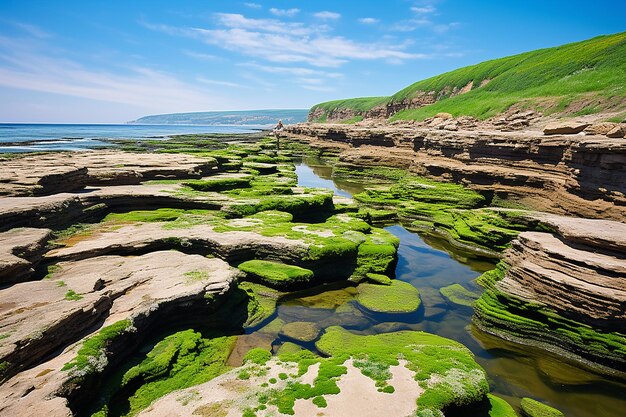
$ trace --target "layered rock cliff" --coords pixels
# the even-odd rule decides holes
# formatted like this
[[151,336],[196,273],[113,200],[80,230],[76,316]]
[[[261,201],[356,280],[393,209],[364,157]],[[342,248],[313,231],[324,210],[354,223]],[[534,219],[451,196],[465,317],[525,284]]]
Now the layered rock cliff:
[[489,130],[450,130],[424,127],[399,127],[395,126],[373,127],[323,124],[302,124],[287,127],[290,136],[306,140],[314,147],[340,147],[339,162],[354,165],[382,165],[402,167],[420,175],[463,183],[490,196],[515,200],[534,209],[591,218],[608,218],[621,221],[626,220],[626,140],[596,135],[545,135],[538,131],[504,132]]

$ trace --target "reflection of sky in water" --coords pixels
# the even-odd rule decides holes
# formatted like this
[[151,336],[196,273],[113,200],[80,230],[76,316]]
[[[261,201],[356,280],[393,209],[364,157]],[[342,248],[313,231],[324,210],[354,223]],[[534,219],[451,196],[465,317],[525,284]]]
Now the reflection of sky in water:
[[320,177],[314,172],[312,168],[308,166],[303,164],[296,165],[296,172],[298,176],[298,185],[305,187],[312,187],[323,188],[331,190],[337,195],[345,197],[351,197],[351,194],[345,191],[338,189],[334,182],[329,179],[324,179]]
[[[444,245],[445,250],[437,249],[427,243],[416,233],[409,232],[401,226],[396,225],[385,228],[401,239],[396,278],[410,283],[419,289],[424,309],[416,323],[416,317],[388,317],[378,314],[369,314],[358,309],[341,309],[346,313],[338,313],[332,309],[317,309],[314,300],[327,304],[323,297],[337,297],[337,292],[323,293],[308,299],[294,299],[278,305],[278,316],[287,321],[315,321],[323,328],[336,324],[343,325],[353,331],[366,334],[410,329],[431,332],[463,343],[476,355],[476,359],[486,370],[491,381],[492,391],[514,404],[519,404],[519,397],[531,396],[558,408],[569,417],[622,417],[626,408],[625,385],[611,382],[605,379],[570,365],[541,351],[526,346],[516,345],[480,332],[471,326],[472,308],[451,305],[441,296],[439,289],[457,282],[470,289],[476,289],[475,278],[480,275],[480,270],[490,269],[488,264],[473,261]],[[314,160],[315,166],[297,165],[298,184],[302,186],[332,189],[337,195],[348,196],[363,189],[357,184],[331,180],[332,168]],[[440,247],[441,242],[432,241],[435,246]],[[351,306],[355,301],[347,301]],[[315,348],[312,343],[307,348]]]

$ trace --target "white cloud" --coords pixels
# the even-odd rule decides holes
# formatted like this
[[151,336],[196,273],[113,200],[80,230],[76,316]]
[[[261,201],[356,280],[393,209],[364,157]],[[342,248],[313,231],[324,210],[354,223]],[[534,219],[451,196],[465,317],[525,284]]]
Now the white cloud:
[[202,77],[198,77],[197,80],[202,83],[210,85],[214,85],[221,86],[236,88],[246,88],[246,87],[240,84],[226,81],[218,80],[207,79]]
[[202,53],[197,52],[188,50],[183,50],[183,53],[188,56],[202,61],[220,61],[224,59],[220,57],[215,55],[214,55]]
[[270,13],[271,13],[277,16],[286,17],[293,17],[299,13],[300,9],[295,8],[285,9],[270,8]]
[[321,32],[322,31],[327,31],[329,27],[323,26],[314,26],[306,27],[303,23],[293,22],[285,22],[275,19],[259,19],[247,18],[241,14],[217,13],[216,16],[218,23],[229,28],[256,30],[267,32],[279,33],[303,36]]
[[329,20],[335,20],[341,18],[341,14],[335,12],[327,11],[323,11],[315,13],[314,12],[314,16],[320,19]]
[[26,52],[21,49],[11,51],[3,47],[0,51],[0,86],[83,98],[107,102],[120,103],[136,106],[149,111],[180,111],[182,102],[187,109],[201,109],[214,108],[220,105],[220,99],[207,90],[203,91],[196,85],[187,84],[171,75],[145,67],[136,67],[124,68],[125,74],[117,74],[100,70],[88,69],[76,62],[35,52]]
[[252,63],[240,64],[243,66],[254,68],[258,70],[274,74],[283,74],[303,77],[306,76],[319,76],[331,78],[338,78],[343,77],[343,74],[335,72],[328,72],[309,68],[299,67],[270,66]]
[[390,62],[427,58],[426,54],[406,52],[408,44],[385,40],[372,43],[357,42],[344,37],[328,35],[329,27],[325,25],[317,26],[294,22],[283,22],[273,19],[258,19],[248,18],[240,14],[229,14],[221,13],[214,16],[221,27],[208,29],[202,28],[178,28],[165,25],[157,25],[141,22],[145,27],[173,35],[195,38],[209,45],[214,46],[247,56],[283,64],[305,63],[317,67],[338,67],[352,60],[386,60]]
[[261,9],[262,7],[262,5],[257,3],[247,2],[246,2],[243,4],[247,7],[254,9]]
[[370,17],[365,17],[367,18],[362,18],[358,19],[359,22],[365,24],[374,24],[379,22],[379,19],[374,18]]
[[433,6],[430,5],[426,6],[420,6],[422,7],[417,6],[411,7],[411,11],[412,11],[418,14],[427,14],[434,13],[437,9]]

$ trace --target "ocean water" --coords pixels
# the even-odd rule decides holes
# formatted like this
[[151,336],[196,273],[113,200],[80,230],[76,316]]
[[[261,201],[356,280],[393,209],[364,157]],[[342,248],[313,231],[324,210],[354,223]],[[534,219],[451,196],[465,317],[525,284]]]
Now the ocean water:
[[101,139],[143,139],[170,136],[180,134],[205,133],[249,133],[259,129],[267,128],[267,126],[195,125],[141,125],[119,124],[5,124],[0,124],[0,152],[25,152],[67,150],[71,151],[113,146]]

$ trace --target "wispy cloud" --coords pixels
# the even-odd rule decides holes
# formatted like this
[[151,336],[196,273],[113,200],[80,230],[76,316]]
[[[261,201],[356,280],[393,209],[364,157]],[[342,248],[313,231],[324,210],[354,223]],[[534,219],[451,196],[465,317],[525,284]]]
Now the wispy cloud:
[[52,35],[44,30],[38,26],[22,22],[12,21],[10,23],[28,34],[36,38],[43,39],[52,37]]
[[306,25],[298,22],[282,22],[272,19],[252,19],[239,14],[229,14],[221,13],[216,15],[217,21],[221,27],[208,29],[202,28],[179,28],[143,23],[146,27],[166,33],[195,38],[205,43],[248,56],[278,63],[304,63],[319,67],[337,67],[351,60],[387,60],[395,62],[411,59],[427,58],[426,54],[407,52],[407,43],[389,42],[362,43],[340,36],[327,35],[329,28],[325,26]]
[[343,74],[336,72],[329,72],[315,69],[300,67],[295,67],[273,66],[262,65],[255,63],[245,63],[240,65],[242,66],[254,68],[261,71],[274,74],[282,74],[298,76],[321,76],[331,78],[338,78],[343,77]]
[[358,19],[359,22],[365,24],[375,24],[379,22],[379,19],[374,18],[370,17],[364,17],[366,18],[362,18]]
[[270,8],[270,13],[271,13],[277,16],[284,17],[293,17],[299,13],[300,9],[296,8],[284,9]]
[[183,102],[188,109],[201,109],[214,108],[220,104],[220,98],[209,92],[182,81],[169,74],[140,66],[120,68],[122,73],[114,73],[106,71],[90,69],[74,61],[46,54],[39,51],[26,51],[18,45],[15,49],[7,48],[7,44],[3,42],[0,46],[0,86],[78,97],[108,102],[128,104],[154,111],[180,110]]
[[240,84],[226,81],[218,80],[207,79],[202,77],[198,77],[197,80],[202,83],[210,85],[214,85],[227,87],[238,88],[245,88],[247,87]]
[[181,51],[186,55],[193,58],[203,61],[221,61],[224,59],[223,58],[215,55],[186,50]]
[[418,14],[430,14],[435,12],[436,8],[435,7],[431,5],[426,5],[428,6],[415,6],[411,7],[411,11]]
[[261,9],[262,7],[262,5],[257,3],[247,2],[246,2],[243,4],[247,7],[254,9]]
[[336,20],[341,18],[341,14],[335,12],[327,11],[323,11],[315,13],[314,12],[314,17],[325,20]]

